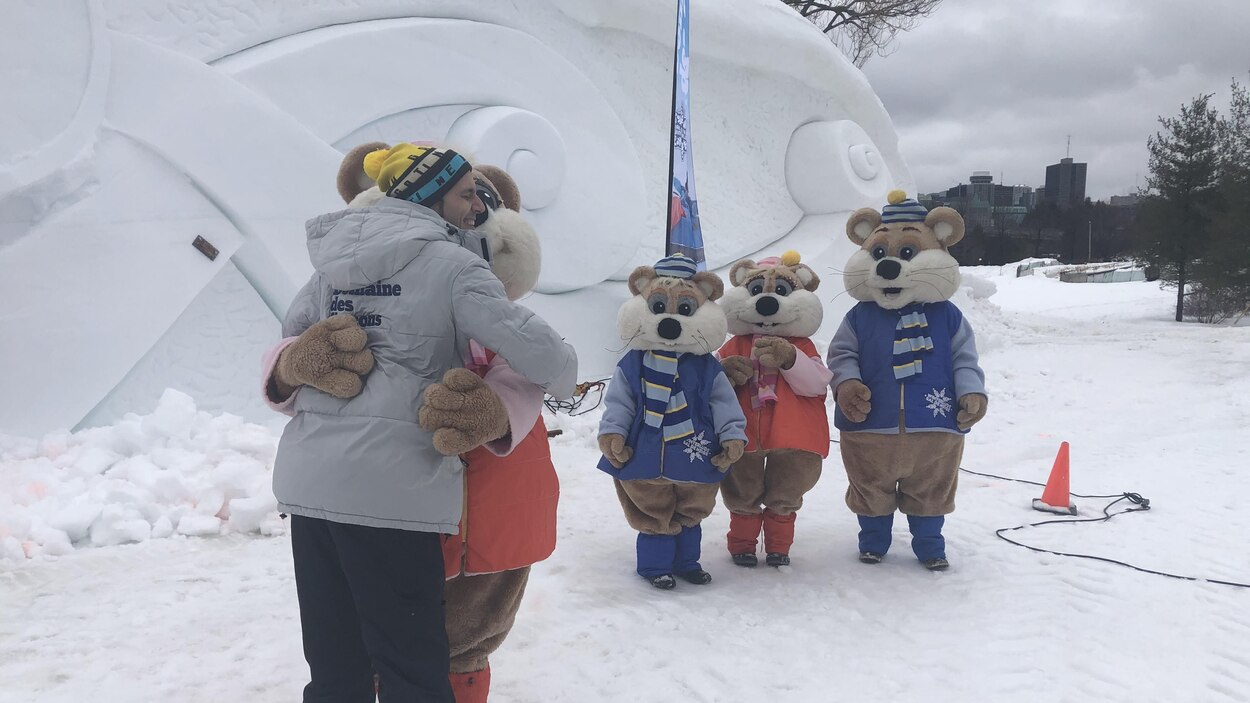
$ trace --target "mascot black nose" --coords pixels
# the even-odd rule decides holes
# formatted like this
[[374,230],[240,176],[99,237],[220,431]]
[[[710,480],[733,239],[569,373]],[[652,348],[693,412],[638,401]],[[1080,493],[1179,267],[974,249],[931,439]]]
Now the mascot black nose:
[[662,338],[669,340],[674,340],[680,337],[682,332],[681,324],[675,319],[670,317],[662,320],[658,325],[657,331]]
[[763,296],[757,300],[755,307],[758,314],[765,316],[770,316],[776,314],[779,309],[779,304],[776,298],[772,296]]
[[901,274],[901,265],[896,261],[889,259],[885,259],[878,262],[876,269],[877,275],[888,280],[894,280]]

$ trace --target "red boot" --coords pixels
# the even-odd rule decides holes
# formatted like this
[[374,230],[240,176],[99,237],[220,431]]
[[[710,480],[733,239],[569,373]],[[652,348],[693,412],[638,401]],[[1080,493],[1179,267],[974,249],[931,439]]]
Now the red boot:
[[[766,509],[763,514],[763,526],[765,550],[769,558],[770,565],[785,565],[783,564],[773,564],[774,561],[783,561],[788,564],[788,555],[794,539],[794,524],[797,517],[797,512],[786,515],[780,515]],[[783,560],[774,558],[773,554],[787,557]]]
[[488,667],[478,671],[462,673],[450,673],[450,680],[455,697],[456,703],[486,703],[490,684],[490,668]]
[[730,554],[736,557],[747,555],[754,557],[756,552],[759,536],[764,523],[764,516],[760,514],[742,514],[731,511],[729,531],[727,535],[727,544]]

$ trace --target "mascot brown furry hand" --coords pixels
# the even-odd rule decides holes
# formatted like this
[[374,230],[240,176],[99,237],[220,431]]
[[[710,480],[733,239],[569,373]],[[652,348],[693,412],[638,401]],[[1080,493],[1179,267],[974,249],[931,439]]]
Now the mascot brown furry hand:
[[747,420],[748,446],[721,485],[721,497],[731,514],[727,543],[735,565],[756,567],[758,538],[763,531],[767,564],[774,567],[789,566],[797,511],[821,475],[822,462],[829,452],[829,428],[825,405],[831,375],[810,338],[823,322],[823,307],[815,292],[821,280],[811,268],[801,263],[798,253],[791,251],[756,262],[743,259],[732,266],[729,277],[733,286],[721,300],[732,338],[719,350],[722,366],[737,389],[737,396]]
[[[435,446],[446,455],[460,454],[466,463],[466,505],[458,536],[447,539],[444,546],[446,618],[451,654],[451,679],[458,703],[486,702],[490,680],[489,655],[504,643],[520,606],[532,564],[546,559],[554,549],[559,484],[551,459],[546,427],[541,418],[543,392],[516,373],[490,351],[471,342],[463,369],[449,370],[442,382],[427,389],[420,412],[420,424],[435,435]],[[489,244],[491,270],[500,278],[510,299],[517,300],[532,290],[540,271],[539,239],[520,214],[520,193],[513,179],[502,169],[484,164],[475,168],[479,196],[487,207],[475,226]],[[369,143],[351,150],[342,162],[338,179],[339,193],[350,207],[367,207],[385,196],[363,170],[364,159],[372,152],[388,148],[384,143]]]
[[841,432],[840,449],[849,481],[846,505],[858,515],[860,561],[879,564],[890,545],[894,511],[907,514],[914,555],[931,571],[949,568],[942,531],[946,514],[952,513],[965,432],[985,415],[987,396],[971,326],[949,298],[959,289],[959,265],[948,249],[964,236],[964,220],[955,210],[941,206],[929,211],[900,191],[892,191],[882,212],[867,207],[853,213],[847,224],[848,237],[862,248],[849,259],[843,276],[847,291],[859,302],[846,316],[830,345],[828,363],[836,385],[835,425]]

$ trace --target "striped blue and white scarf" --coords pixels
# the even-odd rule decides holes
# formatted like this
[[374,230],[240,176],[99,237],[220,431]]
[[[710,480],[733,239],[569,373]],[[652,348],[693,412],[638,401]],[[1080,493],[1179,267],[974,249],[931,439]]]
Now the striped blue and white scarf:
[[933,351],[933,342],[931,337],[927,336],[927,320],[923,312],[917,311],[901,316],[896,326],[896,332],[893,350],[894,358],[893,370],[895,379],[900,381],[923,372],[921,353]]
[[645,392],[644,412],[646,425],[663,429],[663,438],[665,443],[679,440],[693,434],[693,425],[684,392],[680,390],[680,381],[678,373],[678,355],[664,352],[648,351],[643,355],[642,366],[643,385]]

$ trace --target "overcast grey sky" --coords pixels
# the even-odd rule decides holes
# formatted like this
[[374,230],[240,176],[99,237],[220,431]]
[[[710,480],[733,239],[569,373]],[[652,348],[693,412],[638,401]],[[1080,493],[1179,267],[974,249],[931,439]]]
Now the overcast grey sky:
[[1146,138],[1160,129],[1156,117],[1177,114],[1181,104],[1202,93],[1216,93],[1215,104],[1225,105],[1231,79],[1250,83],[1250,0],[947,0],[910,32],[899,36],[893,55],[870,59],[864,70],[896,124],[901,146],[921,192],[938,191],[967,180],[973,170],[988,170],[1007,184],[1044,185],[1045,166],[1065,156],[1067,135],[1072,135],[1071,156],[1089,164],[1087,194],[1097,200],[1134,191],[1135,182],[1144,185],[1147,172]]

